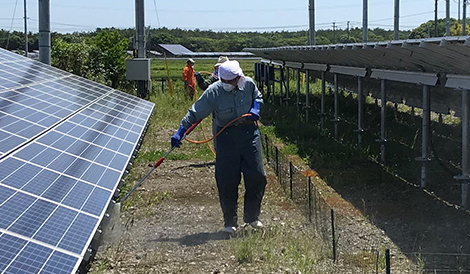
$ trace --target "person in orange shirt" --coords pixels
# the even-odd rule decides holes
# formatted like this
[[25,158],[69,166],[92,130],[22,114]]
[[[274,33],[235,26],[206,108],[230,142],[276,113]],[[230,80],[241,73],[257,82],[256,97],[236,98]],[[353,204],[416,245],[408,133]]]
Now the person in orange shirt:
[[194,65],[195,61],[192,59],[188,59],[186,65],[183,70],[183,74],[182,74],[185,87],[185,91],[190,97],[192,100],[196,92],[196,80],[194,70]]

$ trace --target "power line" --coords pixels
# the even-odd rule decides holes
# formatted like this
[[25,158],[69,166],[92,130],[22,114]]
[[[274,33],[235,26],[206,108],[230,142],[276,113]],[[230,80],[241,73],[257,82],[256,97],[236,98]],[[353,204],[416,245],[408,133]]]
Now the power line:
[[[433,11],[427,11],[429,12],[424,12],[420,13],[412,14],[401,16],[398,18],[404,18],[417,16],[422,15],[433,13],[435,12]],[[395,18],[386,18],[384,19],[371,20],[368,22],[377,22],[391,20]]]
[[18,2],[18,0],[16,0],[14,9],[12,18],[9,32],[7,40],[6,48],[8,51],[9,42],[11,34],[11,31],[13,27],[13,23],[15,15]]
[[156,16],[158,25],[158,28],[160,28],[160,23],[159,19],[157,6],[156,1],[157,0],[153,0],[155,9]]

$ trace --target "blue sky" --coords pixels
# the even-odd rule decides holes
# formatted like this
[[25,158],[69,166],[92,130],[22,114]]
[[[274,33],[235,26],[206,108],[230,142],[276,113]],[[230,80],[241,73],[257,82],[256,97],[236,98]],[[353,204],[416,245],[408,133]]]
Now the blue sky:
[[[239,0],[235,1],[207,0],[194,1],[180,0],[145,0],[146,17],[145,26],[174,28],[222,31],[291,31],[308,29],[308,0]],[[135,0],[51,0],[51,30],[63,33],[77,31],[91,31],[99,27],[109,27],[126,28],[135,26]],[[316,15],[316,29],[331,29],[333,21],[340,29],[346,29],[348,20],[351,27],[362,27],[362,6],[363,0],[315,0]],[[434,19],[434,0],[400,0],[400,29],[413,29],[423,22]],[[23,7],[24,0],[1,0],[0,7],[0,28],[6,30],[23,30]],[[379,27],[386,29],[393,29],[393,20],[394,0],[369,0],[369,28]],[[38,32],[38,0],[27,0],[28,19],[28,31]],[[451,17],[458,18],[458,0],[451,0]],[[439,0],[439,18],[445,18],[445,0]]]

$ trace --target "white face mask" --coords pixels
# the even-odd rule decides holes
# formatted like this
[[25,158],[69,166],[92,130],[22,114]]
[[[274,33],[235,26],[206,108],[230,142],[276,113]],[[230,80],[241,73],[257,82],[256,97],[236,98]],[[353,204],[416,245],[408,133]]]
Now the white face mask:
[[235,87],[236,86],[226,83],[222,82],[222,86],[224,90],[228,92],[232,91]]
[[244,88],[246,81],[245,77],[240,77],[237,84],[238,89],[241,90]]

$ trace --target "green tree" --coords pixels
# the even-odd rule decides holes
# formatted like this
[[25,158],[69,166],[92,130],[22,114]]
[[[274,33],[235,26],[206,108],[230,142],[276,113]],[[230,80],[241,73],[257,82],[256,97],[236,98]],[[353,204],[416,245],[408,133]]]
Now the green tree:
[[319,35],[315,37],[316,46],[317,45],[326,45],[331,44],[331,41],[326,37],[322,35]]
[[106,83],[112,87],[118,89],[128,85],[125,78],[126,70],[126,63],[128,43],[128,38],[121,38],[121,37],[117,29],[113,31],[100,31],[96,37],[91,42],[92,48],[90,54],[90,66],[95,74],[101,74]]
[[54,66],[64,70],[82,77],[90,78],[93,74],[90,70],[90,61],[89,57],[92,46],[84,41],[77,43],[67,43],[61,37],[53,39],[51,49],[51,64]]

